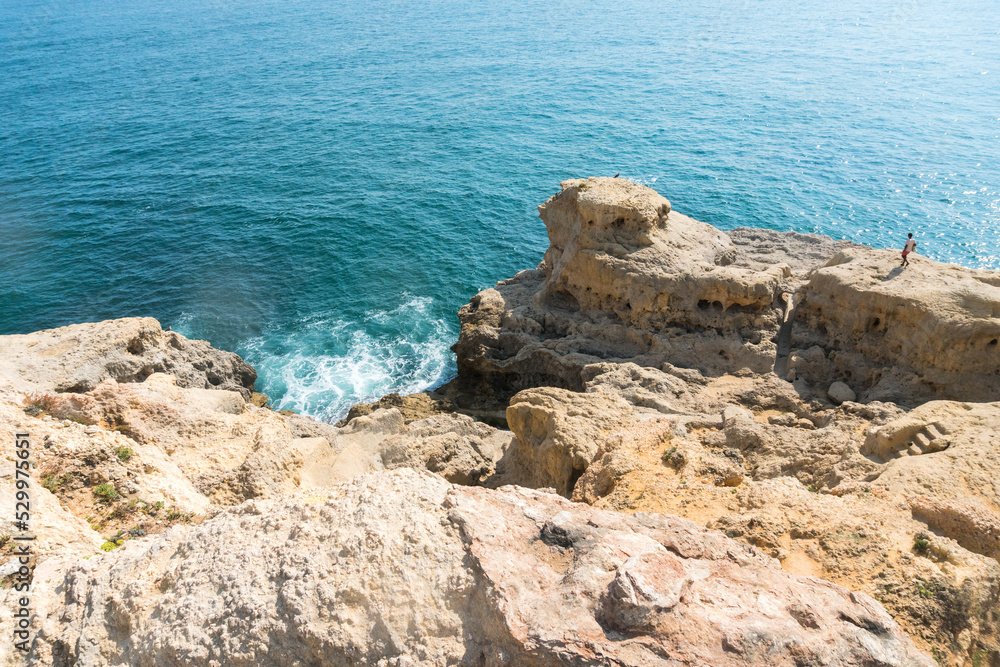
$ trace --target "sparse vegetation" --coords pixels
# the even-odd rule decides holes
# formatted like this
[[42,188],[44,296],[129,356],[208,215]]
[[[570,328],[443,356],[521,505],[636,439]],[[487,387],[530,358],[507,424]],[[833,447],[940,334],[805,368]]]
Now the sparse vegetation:
[[176,510],[168,510],[166,516],[167,519],[173,521],[180,520],[185,522],[189,521],[193,518],[194,514],[192,513],[186,513]]
[[94,487],[93,492],[98,498],[104,502],[113,502],[119,499],[121,496],[115,488],[113,484],[105,482]]
[[109,540],[102,543],[101,550],[105,552],[109,552],[122,545],[122,540],[116,541]]
[[915,552],[922,554],[926,554],[928,550],[929,546],[929,541],[917,535],[914,540],[913,548]]
[[128,462],[134,454],[133,450],[131,448],[123,446],[118,446],[115,450],[119,460],[124,463]]
[[53,493],[61,486],[68,485],[72,482],[74,476],[72,472],[67,472],[61,475],[51,474],[44,477],[42,482],[42,486]]
[[939,585],[932,581],[919,577],[918,576],[917,585],[917,591],[920,596],[924,598],[935,598],[941,589]]
[[677,446],[672,446],[663,452],[662,461],[665,463],[671,463],[671,459],[677,451]]

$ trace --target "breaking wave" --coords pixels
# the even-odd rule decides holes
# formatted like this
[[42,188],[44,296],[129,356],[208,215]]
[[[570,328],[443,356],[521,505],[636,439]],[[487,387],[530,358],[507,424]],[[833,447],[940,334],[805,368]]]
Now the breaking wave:
[[272,397],[272,406],[278,410],[292,410],[331,423],[343,417],[353,404],[374,400],[388,393],[411,393],[431,388],[453,377],[455,365],[449,347],[458,332],[445,321],[430,316],[433,298],[421,297],[411,299],[392,310],[368,311],[360,320],[348,321],[332,318],[310,318],[299,323],[293,331],[277,331],[249,340],[240,352],[257,369],[259,376],[257,390]]

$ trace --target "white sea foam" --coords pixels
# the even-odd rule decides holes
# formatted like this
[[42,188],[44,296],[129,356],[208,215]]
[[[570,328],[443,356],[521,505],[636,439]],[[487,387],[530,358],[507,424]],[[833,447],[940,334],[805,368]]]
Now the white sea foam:
[[259,375],[258,390],[269,395],[275,409],[289,409],[327,421],[335,421],[343,417],[354,403],[376,399],[388,393],[410,393],[427,389],[447,379],[454,371],[454,361],[448,347],[456,335],[445,321],[429,316],[432,298],[411,298],[393,310],[367,312],[358,322],[332,318],[312,318],[290,332],[279,332],[251,339],[241,350],[247,360],[256,367]]

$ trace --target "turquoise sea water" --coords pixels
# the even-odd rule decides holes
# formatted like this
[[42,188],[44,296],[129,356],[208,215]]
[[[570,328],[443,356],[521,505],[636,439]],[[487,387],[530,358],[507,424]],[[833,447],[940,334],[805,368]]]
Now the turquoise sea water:
[[843,1],[508,2],[283,0],[73,1],[3,0],[0,9],[0,335],[126,315],[150,315],[181,332],[242,353],[260,372],[258,386],[281,406],[333,420],[357,400],[430,386],[454,372],[449,346],[458,334],[455,312],[475,291],[538,263],[548,242],[535,210],[567,177],[616,174],[649,184],[671,200],[675,209],[723,228],[747,225],[827,234],[892,248],[912,229],[925,255],[970,266],[1000,268],[1000,9],[995,0]]

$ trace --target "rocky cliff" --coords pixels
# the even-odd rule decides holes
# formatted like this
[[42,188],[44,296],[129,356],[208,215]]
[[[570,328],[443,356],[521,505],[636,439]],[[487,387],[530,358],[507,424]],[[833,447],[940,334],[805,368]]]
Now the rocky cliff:
[[783,379],[805,379],[800,391],[844,380],[864,400],[889,400],[911,406],[931,398],[985,401],[1000,400],[1000,280],[994,272],[976,271],[923,259],[908,269],[898,268],[898,254],[816,236],[741,229],[728,234],[674,212],[668,201],[649,188],[620,179],[592,178],[565,181],[560,192],[538,208],[552,242],[540,268],[520,274],[476,295],[459,313],[463,331],[455,347],[461,379],[469,391],[498,392],[505,397],[522,388],[550,385],[583,390],[582,368],[595,362],[631,362],[648,367],[679,366],[712,377],[744,371],[763,374],[773,370]]
[[[1000,665],[1000,401],[995,337],[1000,336],[1000,278],[918,257],[899,271],[896,254],[816,236],[746,229],[725,233],[677,213],[657,192],[621,179],[573,179],[539,209],[552,243],[540,265],[475,296],[460,312],[459,378],[437,391],[358,406],[337,426],[263,408],[252,394],[254,371],[237,357],[167,331],[150,319],[117,320],[0,338],[0,431],[31,433],[34,478],[33,665],[85,665],[502,665]],[[0,495],[14,502],[13,449],[6,444]],[[12,592],[8,588],[0,619],[9,633]],[[6,538],[2,568],[9,566],[13,541]],[[5,643],[5,664],[20,660]]]

